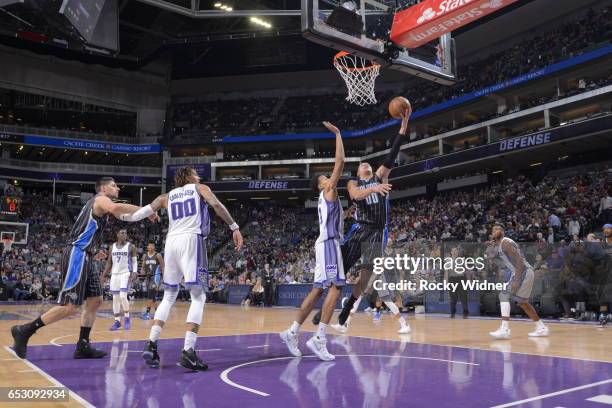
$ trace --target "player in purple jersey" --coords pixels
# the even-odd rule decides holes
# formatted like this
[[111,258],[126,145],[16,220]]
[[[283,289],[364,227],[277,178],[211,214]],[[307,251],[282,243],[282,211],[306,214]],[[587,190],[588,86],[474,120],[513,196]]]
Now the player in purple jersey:
[[296,319],[288,329],[279,334],[293,356],[300,357],[302,354],[298,347],[298,333],[301,326],[322,295],[325,288],[330,288],[323,303],[321,319],[316,332],[306,343],[308,348],[323,361],[330,361],[336,358],[327,351],[325,330],[331,319],[336,303],[341,291],[341,287],[345,285],[345,278],[340,247],[343,221],[342,207],[338,196],[337,185],[343,171],[345,159],[344,149],[341,134],[338,128],[328,122],[323,122],[324,126],[335,135],[336,141],[335,163],[331,176],[318,175],[313,178],[313,190],[319,193],[318,206],[318,212],[320,233],[315,245],[316,261],[315,278],[312,290],[304,300],[297,314]]
[[207,186],[200,184],[200,177],[192,167],[184,167],[177,171],[175,177],[175,188],[168,193],[160,195],[150,204],[133,214],[125,216],[125,220],[136,221],[152,214],[162,208],[168,208],[169,224],[164,253],[165,268],[163,279],[165,289],[162,301],[156,311],[149,338],[145,346],[142,356],[148,366],[152,368],[159,368],[160,360],[157,350],[157,341],[177,297],[180,282],[184,279],[184,285],[190,289],[191,304],[187,315],[185,341],[178,365],[193,371],[205,371],[208,367],[199,358],[194,350],[198,332],[202,321],[208,286],[208,264],[205,241],[210,231],[210,217],[208,211],[209,204],[221,219],[226,222],[232,232],[232,236],[237,252],[242,248],[243,239],[238,226],[224,206]]

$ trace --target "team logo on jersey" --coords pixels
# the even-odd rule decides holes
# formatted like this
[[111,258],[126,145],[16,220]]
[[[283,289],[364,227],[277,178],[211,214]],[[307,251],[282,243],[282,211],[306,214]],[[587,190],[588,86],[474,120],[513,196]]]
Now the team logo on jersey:
[[329,278],[334,278],[337,274],[337,265],[335,264],[329,264],[331,265],[326,265],[325,270],[326,268],[326,274],[328,277]]
[[202,283],[207,284],[208,284],[208,280],[209,272],[207,268],[203,267],[199,267],[198,269],[198,273],[199,279]]

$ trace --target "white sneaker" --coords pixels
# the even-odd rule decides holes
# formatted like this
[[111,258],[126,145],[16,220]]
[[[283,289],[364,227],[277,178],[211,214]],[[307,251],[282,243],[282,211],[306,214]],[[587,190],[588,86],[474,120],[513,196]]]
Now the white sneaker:
[[293,356],[301,358],[302,354],[298,347],[298,338],[297,334],[292,334],[289,330],[285,330],[279,334],[279,335],[282,340],[286,345],[289,351]]
[[345,333],[348,331],[348,327],[347,325],[333,324],[334,325],[330,325],[330,327],[337,331],[341,333]]
[[316,336],[312,336],[307,342],[306,345],[320,360],[325,361],[331,361],[335,360],[335,356],[331,355],[328,351],[326,347],[327,340],[324,338],[322,339]]
[[401,327],[398,331],[398,334],[407,334],[411,332],[411,327],[407,324],[402,326]]
[[504,329],[500,327],[498,330],[489,333],[491,336],[497,339],[510,339],[511,337],[511,330],[509,329]]
[[545,337],[549,335],[549,331],[548,327],[544,326],[545,327],[536,328],[536,330],[527,334],[530,337]]

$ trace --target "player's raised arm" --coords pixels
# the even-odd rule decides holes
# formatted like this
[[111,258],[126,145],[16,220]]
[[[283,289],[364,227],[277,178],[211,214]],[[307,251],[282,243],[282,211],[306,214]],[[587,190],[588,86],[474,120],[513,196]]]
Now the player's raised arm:
[[374,185],[365,189],[359,189],[356,180],[350,180],[347,184],[347,189],[350,196],[352,200],[359,201],[366,199],[370,194],[375,193],[379,193],[383,195],[388,194],[391,190],[392,185],[387,183],[383,183]]
[[235,222],[225,206],[221,203],[208,186],[200,184],[197,187],[200,194],[210,206],[214,209],[215,213],[225,221],[232,231],[234,244],[236,250],[240,250],[243,245],[243,238],[240,232],[238,224]]
[[162,194],[157,197],[148,205],[142,208],[138,207],[136,211],[128,213],[123,212],[118,218],[123,221],[130,222],[136,222],[141,220],[145,218],[149,218],[153,221],[157,221],[159,218],[156,213],[159,209],[163,208],[167,208],[167,203],[168,201],[167,194]]
[[381,180],[386,181],[388,178],[390,172],[393,167],[399,153],[400,147],[408,128],[408,121],[410,116],[410,112],[407,108],[401,115],[401,126],[398,134],[396,135],[391,148],[382,165],[377,169],[376,174]]
[[327,193],[328,192],[336,189],[339,180],[342,174],[344,168],[345,158],[345,154],[340,130],[335,126],[329,122],[325,121],[324,120],[323,124],[328,130],[335,134],[336,138],[336,143],[335,162],[333,170],[325,189]]

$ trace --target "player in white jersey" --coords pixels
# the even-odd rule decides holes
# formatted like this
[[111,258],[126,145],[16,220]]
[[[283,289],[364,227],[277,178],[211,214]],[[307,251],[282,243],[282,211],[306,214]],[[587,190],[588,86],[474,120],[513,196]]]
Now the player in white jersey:
[[516,242],[505,236],[504,227],[498,224],[492,228],[492,233],[493,243],[496,247],[497,254],[501,259],[505,267],[511,271],[511,276],[504,289],[499,295],[502,320],[500,328],[489,334],[497,339],[511,339],[511,332],[509,325],[510,312],[511,306],[510,301],[516,301],[523,310],[536,324],[536,330],[527,334],[531,337],[539,337],[548,336],[549,330],[547,326],[542,322],[533,306],[528,302],[532,291],[534,279],[534,271],[521,252]]
[[155,313],[149,339],[143,352],[143,358],[150,368],[159,368],[160,360],[157,351],[157,341],[178,294],[179,284],[183,278],[185,286],[190,289],[191,303],[186,320],[187,326],[183,350],[178,365],[194,371],[204,371],[208,367],[198,357],[195,351],[198,330],[202,320],[208,285],[208,265],[205,241],[209,233],[210,223],[208,204],[212,207],[218,216],[228,224],[233,235],[233,240],[237,251],[241,249],[243,241],[239,228],[225,207],[216,197],[208,187],[200,183],[200,178],[193,168],[185,167],[177,170],[174,181],[176,187],[168,193],[160,195],[149,205],[131,215],[126,215],[125,220],[130,221],[142,219],[162,208],[168,209],[169,225],[164,251],[165,269],[163,278],[164,296]]
[[103,275],[103,281],[111,272],[110,289],[113,300],[113,305],[114,323],[110,328],[111,332],[122,328],[121,321],[121,309],[123,309],[124,319],[124,329],[129,330],[131,326],[129,308],[128,293],[133,276],[136,272],[137,268],[137,254],[136,247],[127,241],[127,232],[124,228],[117,232],[117,240],[111,247]]
[[343,216],[342,207],[338,197],[337,184],[342,174],[345,160],[343,144],[339,129],[328,122],[323,122],[326,128],[336,135],[336,144],[335,163],[332,174],[329,178],[322,175],[313,178],[313,190],[319,193],[318,206],[318,213],[320,233],[315,245],[316,264],[314,282],[312,290],[304,300],[297,314],[297,318],[288,329],[280,333],[280,337],[286,344],[291,354],[297,357],[303,355],[298,347],[298,335],[299,329],[323,293],[325,288],[329,289],[322,308],[321,319],[316,332],[306,344],[309,349],[323,361],[330,361],[336,358],[327,351],[325,330],[331,318],[342,287],[345,283],[345,277],[340,242],[342,238]]

